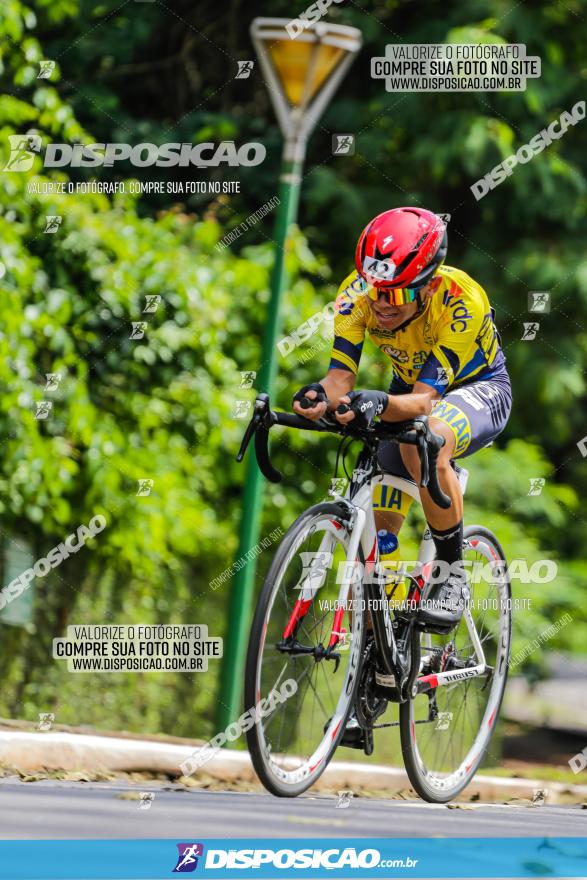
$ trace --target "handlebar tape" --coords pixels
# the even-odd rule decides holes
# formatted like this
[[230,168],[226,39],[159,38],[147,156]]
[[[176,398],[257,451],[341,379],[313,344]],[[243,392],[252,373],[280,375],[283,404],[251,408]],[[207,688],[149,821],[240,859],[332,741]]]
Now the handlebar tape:
[[282,478],[282,473],[272,465],[269,454],[268,444],[269,432],[267,428],[259,427],[255,434],[255,451],[258,464],[262,473],[270,482],[277,483],[281,482]]

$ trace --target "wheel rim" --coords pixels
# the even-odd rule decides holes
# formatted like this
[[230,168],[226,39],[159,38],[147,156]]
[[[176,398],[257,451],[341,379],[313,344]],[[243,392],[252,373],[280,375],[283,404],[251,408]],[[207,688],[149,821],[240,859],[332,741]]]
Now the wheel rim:
[[[327,648],[334,620],[334,606],[340,587],[336,582],[339,564],[346,559],[348,535],[343,525],[328,517],[322,516],[307,523],[294,540],[276,575],[274,588],[266,611],[257,661],[255,688],[255,704],[288,681],[296,681],[297,689],[288,699],[278,705],[273,713],[259,720],[255,732],[266,770],[283,786],[301,786],[322,772],[333,749],[349,709],[354,690],[355,673],[358,668],[363,628],[363,614],[344,614],[341,625],[347,632],[337,672],[333,660],[316,661],[312,655],[293,655],[280,653],[275,646],[281,640],[297,599],[308,594],[296,588],[304,584],[320,585],[297,633],[298,641],[311,648],[320,643]],[[362,602],[362,586],[359,579],[353,587],[353,601]]]
[[[485,566],[500,560],[487,536],[471,535],[465,540],[463,559],[472,563],[469,578],[471,590],[471,612],[487,664],[494,671],[488,676],[471,678],[438,688],[428,694],[420,694],[410,702],[410,733],[412,750],[419,776],[429,788],[443,794],[462,788],[474,773],[485,752],[496,721],[507,674],[510,633],[509,583],[504,572],[491,576]],[[447,636],[424,635],[422,642],[422,664],[434,673],[460,667],[460,663],[472,662],[476,656],[464,618],[455,632]],[[435,700],[438,714],[433,720]]]

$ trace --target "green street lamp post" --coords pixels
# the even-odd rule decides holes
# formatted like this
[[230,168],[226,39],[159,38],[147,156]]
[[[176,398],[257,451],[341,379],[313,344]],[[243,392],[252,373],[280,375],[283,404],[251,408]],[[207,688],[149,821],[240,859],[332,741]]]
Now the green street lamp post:
[[[285,257],[290,230],[297,217],[300,187],[307,142],[310,134],[361,47],[362,39],[360,31],[354,28],[321,22],[310,25],[301,32],[286,19],[255,18],[251,26],[251,35],[284,138],[284,144],[279,181],[279,202],[274,229],[275,259],[271,279],[271,294],[262,347],[262,362],[256,385],[259,390],[272,394],[277,367],[276,346],[281,326],[281,300],[286,283]],[[218,697],[216,727],[222,731],[240,715],[244,655],[254,590],[255,563],[252,559],[238,571],[231,586],[229,617]],[[262,501],[262,481],[254,456],[250,452],[246,472],[237,556],[241,560],[257,544],[260,536]],[[295,29],[298,35],[290,36]]]

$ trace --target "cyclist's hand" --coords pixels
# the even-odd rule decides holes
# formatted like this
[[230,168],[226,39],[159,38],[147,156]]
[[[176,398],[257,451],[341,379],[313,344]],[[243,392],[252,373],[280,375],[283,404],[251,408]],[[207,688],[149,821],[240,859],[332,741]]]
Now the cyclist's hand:
[[350,410],[344,414],[340,414],[335,410],[336,419],[343,425],[355,420],[360,427],[370,427],[376,417],[384,412],[388,405],[389,397],[387,393],[380,391],[372,390],[365,390],[363,391],[351,391],[346,396],[341,398],[340,403],[350,405]]
[[[328,402],[325,390],[320,383],[311,383],[313,384],[303,386],[294,396],[292,404],[294,412],[310,420],[318,420],[326,413]],[[305,402],[308,400],[316,403],[312,406],[305,409],[302,405],[302,401]]]

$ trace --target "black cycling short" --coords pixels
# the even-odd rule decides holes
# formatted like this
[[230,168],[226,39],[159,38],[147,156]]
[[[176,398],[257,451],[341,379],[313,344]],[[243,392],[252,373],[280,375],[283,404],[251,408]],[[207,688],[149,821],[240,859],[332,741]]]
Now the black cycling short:
[[[507,371],[503,369],[491,377],[470,382],[466,385],[450,391],[434,404],[430,418],[439,419],[450,427],[455,437],[455,450],[453,458],[465,457],[488,445],[502,432],[509,418],[512,405],[511,383]],[[379,445],[379,464],[383,471],[412,480],[402,461],[398,444],[386,441]]]

